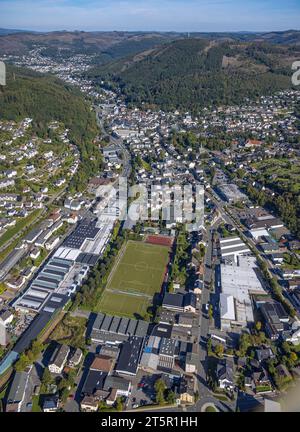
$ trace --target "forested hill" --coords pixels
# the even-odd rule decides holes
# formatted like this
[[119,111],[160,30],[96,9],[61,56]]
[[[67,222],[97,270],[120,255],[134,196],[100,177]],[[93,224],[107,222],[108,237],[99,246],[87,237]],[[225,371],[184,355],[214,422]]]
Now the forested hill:
[[246,97],[253,98],[260,95],[269,94],[275,91],[291,87],[291,64],[300,53],[300,47],[278,46],[255,42],[248,43],[228,41],[224,42],[212,41],[201,39],[182,39],[143,53],[90,70],[89,76],[97,81],[103,79],[114,88],[120,88],[129,103],[154,105],[166,110],[173,109],[183,109],[193,111],[205,106],[241,103]]
[[[0,120],[19,120],[29,117],[33,119],[33,123],[34,131],[41,136],[47,136],[49,122],[56,120],[64,123],[65,127],[70,129],[69,135],[73,143],[77,145],[81,153],[82,163],[82,167],[78,175],[78,184],[83,183],[91,173],[99,168],[99,152],[93,141],[98,132],[95,115],[91,110],[89,105],[84,99],[81,93],[77,90],[65,84],[61,81],[51,76],[42,75],[26,69],[8,66],[7,75],[7,85],[3,87],[0,86]],[[90,160],[93,155],[95,160]]]

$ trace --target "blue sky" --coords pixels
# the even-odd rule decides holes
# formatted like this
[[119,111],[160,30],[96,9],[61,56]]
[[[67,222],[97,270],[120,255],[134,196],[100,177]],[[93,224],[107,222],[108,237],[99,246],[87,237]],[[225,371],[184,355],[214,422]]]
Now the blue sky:
[[5,28],[30,29],[42,31],[55,30],[124,30],[195,31],[262,31],[294,29],[300,29],[300,0],[0,0],[0,27]]

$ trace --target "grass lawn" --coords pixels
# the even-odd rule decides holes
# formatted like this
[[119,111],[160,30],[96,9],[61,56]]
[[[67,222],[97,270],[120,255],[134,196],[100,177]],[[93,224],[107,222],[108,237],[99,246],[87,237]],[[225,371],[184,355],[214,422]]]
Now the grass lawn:
[[146,313],[148,307],[152,304],[153,298],[156,293],[160,293],[165,273],[165,270],[169,260],[169,249],[164,246],[159,246],[140,242],[128,241],[126,245],[117,258],[116,263],[111,273],[109,281],[100,301],[96,309],[101,312],[123,316],[132,317],[136,314],[142,316]]
[[134,318],[143,317],[147,311],[147,309],[150,304],[149,299],[145,297],[141,297],[130,295],[116,293],[105,291],[97,307],[98,311],[104,312],[111,315],[124,316],[130,318]]
[[213,406],[208,406],[205,410],[205,412],[217,412],[216,408]]
[[117,258],[117,262],[112,272],[112,276],[106,289],[110,291],[121,291],[127,293],[143,294],[147,296],[152,296],[156,293],[160,292],[166,268],[169,258],[169,249],[164,246],[160,246],[139,242],[128,241],[125,250],[121,251],[122,256]]
[[256,393],[265,392],[273,391],[271,390],[273,389],[269,386],[257,386],[256,389]]

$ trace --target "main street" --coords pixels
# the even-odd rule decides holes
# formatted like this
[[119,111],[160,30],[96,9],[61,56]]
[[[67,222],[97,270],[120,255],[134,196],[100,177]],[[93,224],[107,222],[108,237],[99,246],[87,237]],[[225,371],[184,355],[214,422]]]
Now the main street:
[[124,144],[122,139],[116,137],[109,133],[106,129],[103,121],[101,109],[99,107],[95,107],[96,116],[97,122],[102,134],[103,139],[107,138],[109,139],[109,143],[114,146],[121,152],[123,157],[122,162],[123,167],[122,168],[122,172],[121,177],[129,177],[131,173],[130,155]]

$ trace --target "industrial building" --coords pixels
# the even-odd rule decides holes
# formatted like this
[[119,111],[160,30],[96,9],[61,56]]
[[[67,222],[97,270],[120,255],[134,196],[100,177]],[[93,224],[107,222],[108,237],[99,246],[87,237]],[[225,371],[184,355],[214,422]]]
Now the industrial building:
[[227,265],[229,264],[220,264],[217,274],[217,284],[219,280],[221,288],[220,301],[221,329],[230,328],[232,325],[245,327],[250,323],[254,322],[252,302],[251,296],[256,294],[267,294],[263,288],[261,280],[257,266],[255,257],[245,256],[239,256],[237,264]]
[[238,237],[229,237],[231,238],[226,238],[220,239],[221,256],[223,261],[226,260],[230,259],[233,261],[237,262],[237,257],[241,255],[244,255],[251,254],[251,252],[248,246]]
[[[72,261],[55,258],[52,258],[44,265],[42,269],[32,281],[29,287],[21,297],[16,300],[14,307],[19,310],[27,310],[40,311],[52,294],[59,293],[64,295],[68,295],[68,289],[64,292],[60,291],[60,286],[67,277],[73,266]],[[56,297],[54,295],[52,299],[55,302]]]
[[122,374],[134,376],[136,375],[138,369],[141,352],[144,344],[144,337],[135,336],[131,336],[128,340],[123,343],[116,368],[116,372]]
[[[100,229],[97,226],[98,221],[86,219],[79,223],[77,228],[51,256],[46,263],[37,274],[25,293],[14,303],[14,308],[25,311],[30,310],[40,312],[52,294],[58,294],[69,297],[76,293],[82,283],[83,279],[87,276],[90,267],[95,265],[100,257],[100,254],[109,239],[111,228],[109,224],[103,225]],[[59,221],[55,223],[51,229],[55,231],[61,222]],[[52,297],[52,305],[55,301],[56,297]],[[48,236],[43,234],[45,241]],[[57,307],[61,306],[57,302]]]
[[109,344],[118,345],[129,340],[130,337],[135,336],[143,338],[147,335],[149,324],[144,321],[125,318],[116,317],[99,313],[96,318],[92,326],[91,338],[94,343],[105,344]]
[[172,371],[175,363],[175,357],[179,354],[178,346],[181,344],[175,340],[168,337],[162,337],[152,334],[149,338],[143,352],[141,359],[141,367],[146,370],[152,372],[157,371],[161,371],[168,372]]
[[238,201],[245,201],[247,200],[247,196],[243,193],[240,190],[235,184],[227,184],[227,183],[218,186],[216,191],[223,199],[230,203],[234,203]]
[[272,301],[271,303],[266,301],[259,305],[259,309],[261,312],[264,318],[266,329],[267,334],[270,338],[270,339],[274,340],[278,339],[280,335],[285,329],[285,323],[289,323],[289,316],[280,303]]

